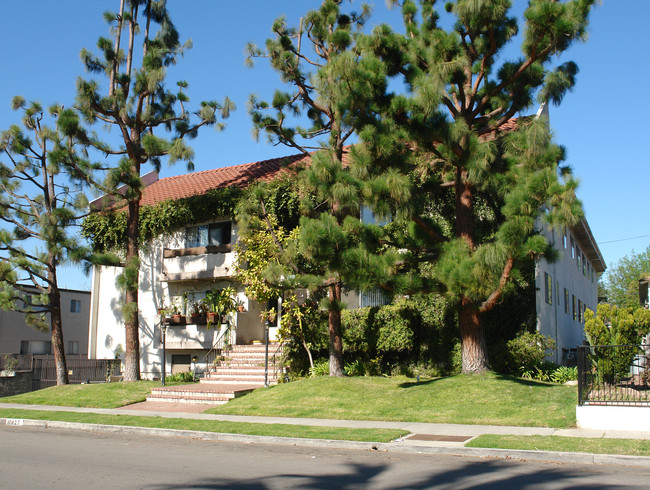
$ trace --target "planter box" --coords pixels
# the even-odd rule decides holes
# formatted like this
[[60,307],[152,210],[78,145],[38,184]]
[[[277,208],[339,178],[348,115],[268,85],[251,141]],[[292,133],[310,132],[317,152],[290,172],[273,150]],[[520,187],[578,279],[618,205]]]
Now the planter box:
[[207,323],[207,319],[205,315],[191,315],[185,317],[186,321],[187,324],[204,325]]
[[184,316],[176,315],[178,316],[174,316],[165,318],[165,323],[169,325],[183,325],[186,323],[186,319]]

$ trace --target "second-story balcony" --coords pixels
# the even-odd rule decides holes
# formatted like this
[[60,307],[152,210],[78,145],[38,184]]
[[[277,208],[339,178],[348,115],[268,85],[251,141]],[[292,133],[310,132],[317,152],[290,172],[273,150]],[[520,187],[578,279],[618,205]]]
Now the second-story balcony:
[[230,244],[195,247],[178,249],[163,249],[163,267],[158,279],[162,282],[185,281],[190,280],[228,278],[234,274],[234,255]]

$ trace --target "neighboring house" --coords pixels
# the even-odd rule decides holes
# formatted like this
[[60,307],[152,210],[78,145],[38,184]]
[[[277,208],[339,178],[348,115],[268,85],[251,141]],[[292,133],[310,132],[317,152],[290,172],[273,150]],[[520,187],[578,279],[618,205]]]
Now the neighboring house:
[[[66,355],[76,355],[87,358],[88,350],[88,324],[90,312],[91,295],[89,291],[84,291],[65,289],[61,289],[61,303],[64,346]],[[0,353],[48,355],[52,353],[51,331],[40,331],[28,325],[25,321],[24,314],[13,311],[0,310]]]
[[647,309],[650,309],[650,275],[639,280],[639,295],[640,305]]
[[553,338],[557,344],[551,360],[559,364],[572,364],[576,358],[576,347],[585,341],[584,328],[584,313],[587,308],[595,311],[597,304],[598,276],[606,270],[606,264],[593,236],[586,219],[582,219],[577,225],[561,232],[545,229],[544,234],[560,255],[556,262],[550,263],[543,259],[537,261],[535,271],[537,322],[537,330],[542,334]]

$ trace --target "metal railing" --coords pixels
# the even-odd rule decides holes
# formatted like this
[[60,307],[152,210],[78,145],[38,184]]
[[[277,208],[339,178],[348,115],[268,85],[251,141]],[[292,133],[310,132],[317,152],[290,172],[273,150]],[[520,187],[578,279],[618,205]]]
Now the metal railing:
[[227,348],[229,344],[232,327],[230,320],[226,323],[226,327],[213,344],[210,350],[207,352],[202,361],[201,364],[205,364],[205,372],[209,371],[210,367],[221,354],[223,350]]
[[609,405],[642,406],[650,405],[650,345],[615,345],[605,346],[579,346],[578,351],[578,405]]

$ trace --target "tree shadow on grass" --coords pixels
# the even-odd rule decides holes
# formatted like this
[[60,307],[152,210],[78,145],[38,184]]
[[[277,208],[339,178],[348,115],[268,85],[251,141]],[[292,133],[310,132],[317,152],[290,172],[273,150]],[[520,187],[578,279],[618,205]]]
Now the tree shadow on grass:
[[[521,378],[501,373],[491,372],[489,380],[491,379],[508,382],[512,382],[523,386],[545,388],[552,388],[560,385],[553,383],[549,383],[536,380]],[[425,386],[433,384],[436,382],[446,380],[450,380],[456,377],[465,376],[463,375],[455,375],[451,376],[445,376],[436,378],[421,380],[415,380],[401,383],[397,385],[400,388],[411,388],[419,386]]]

